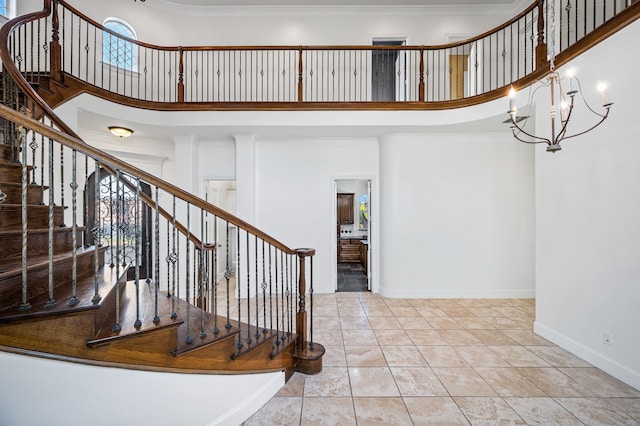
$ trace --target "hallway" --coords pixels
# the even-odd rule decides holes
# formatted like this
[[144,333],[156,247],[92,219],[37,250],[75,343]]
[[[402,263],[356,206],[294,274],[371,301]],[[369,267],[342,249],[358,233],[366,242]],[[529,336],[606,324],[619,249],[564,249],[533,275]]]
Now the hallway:
[[337,292],[364,292],[368,291],[368,282],[366,274],[361,264],[351,263],[337,263]]

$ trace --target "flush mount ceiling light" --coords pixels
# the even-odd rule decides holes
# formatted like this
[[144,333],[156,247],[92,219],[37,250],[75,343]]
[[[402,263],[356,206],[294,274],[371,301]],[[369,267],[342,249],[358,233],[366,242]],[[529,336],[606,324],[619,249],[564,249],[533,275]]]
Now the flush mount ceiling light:
[[130,137],[133,132],[133,130],[124,127],[118,126],[109,126],[108,128],[113,135],[118,136],[121,138],[126,137]]

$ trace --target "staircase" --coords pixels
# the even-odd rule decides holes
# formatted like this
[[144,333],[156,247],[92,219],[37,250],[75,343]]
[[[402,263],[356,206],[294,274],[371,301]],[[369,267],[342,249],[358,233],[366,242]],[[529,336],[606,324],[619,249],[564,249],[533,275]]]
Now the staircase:
[[[84,245],[85,226],[64,226],[64,206],[46,205],[47,186],[28,184],[26,195],[26,237],[23,246],[21,177],[24,171],[30,179],[33,165],[23,169],[22,164],[12,161],[12,145],[0,144],[0,187],[6,196],[0,207],[0,345],[22,353],[36,351],[42,355],[82,362],[172,371],[240,372],[287,370],[287,377],[294,373],[296,334],[279,332],[262,327],[251,326],[225,316],[213,314],[183,299],[158,290],[153,280],[126,281],[128,264],[105,265],[105,253],[110,247]],[[240,302],[247,304],[255,303],[254,297]],[[187,316],[199,319],[188,323],[183,319]],[[223,306],[230,299],[222,299]],[[23,286],[23,275],[27,278]]]

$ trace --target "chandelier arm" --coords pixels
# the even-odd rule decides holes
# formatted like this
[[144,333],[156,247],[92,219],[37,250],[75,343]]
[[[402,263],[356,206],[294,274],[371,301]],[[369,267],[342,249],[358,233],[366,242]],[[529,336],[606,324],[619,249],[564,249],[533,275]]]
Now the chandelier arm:
[[[542,143],[546,143],[551,146],[551,141],[545,138],[538,137],[529,133],[525,131],[514,123],[512,121],[512,132],[514,137],[521,142],[526,143],[533,144]],[[535,140],[527,140],[520,138],[518,134],[516,133],[515,129],[518,129],[518,131],[528,136],[533,139],[538,139],[537,141]]]
[[590,128],[576,134],[564,137],[563,139],[568,139],[585,134],[594,129],[604,122],[606,118],[608,118],[609,111],[609,107],[607,107],[607,113],[603,116],[599,114],[597,114],[601,117],[602,117],[600,121]]

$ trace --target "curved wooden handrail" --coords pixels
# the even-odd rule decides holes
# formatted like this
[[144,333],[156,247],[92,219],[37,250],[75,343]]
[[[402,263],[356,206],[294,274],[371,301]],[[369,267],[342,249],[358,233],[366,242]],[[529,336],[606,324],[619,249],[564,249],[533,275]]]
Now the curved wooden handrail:
[[29,117],[4,105],[0,105],[0,117],[11,121],[34,131],[46,137],[56,141],[71,149],[100,161],[102,165],[106,166],[114,170],[118,169],[176,196],[195,207],[199,208],[246,231],[288,254],[297,254],[296,250],[290,248],[254,226],[219,208],[198,197],[146,172],[94,147],[77,138],[45,125],[40,122]]

